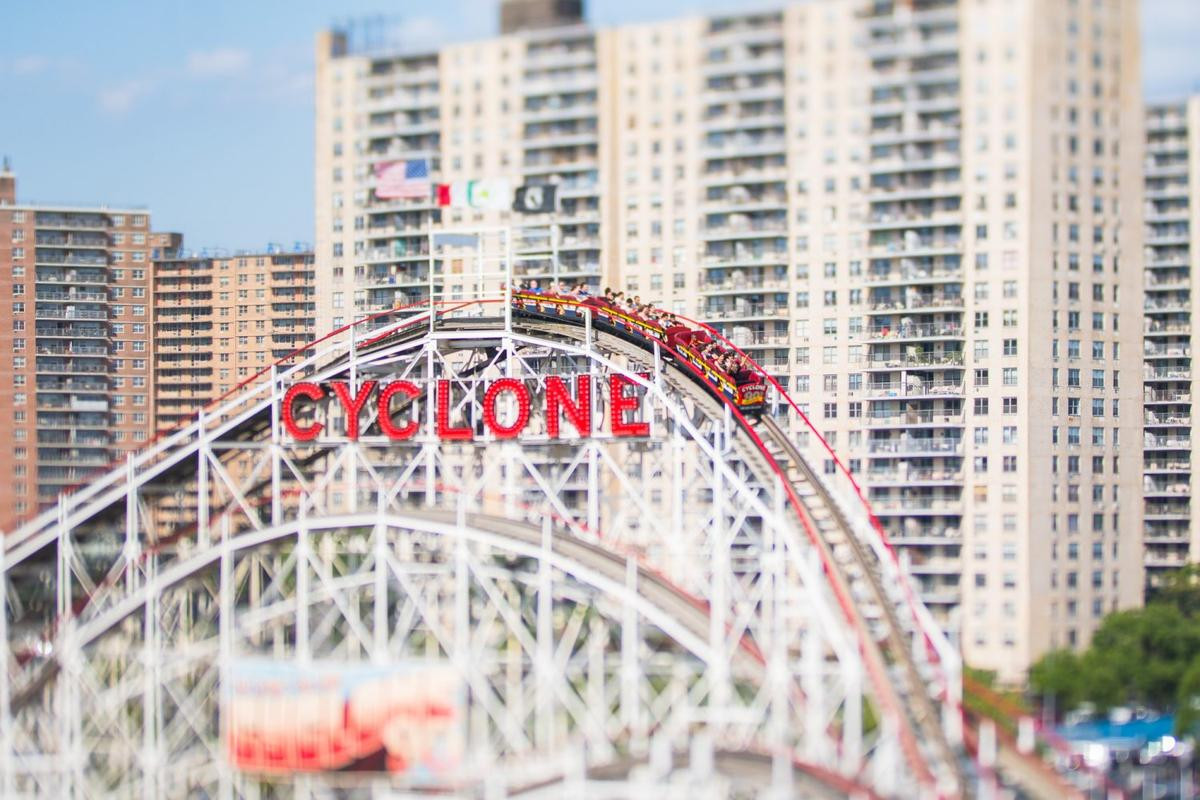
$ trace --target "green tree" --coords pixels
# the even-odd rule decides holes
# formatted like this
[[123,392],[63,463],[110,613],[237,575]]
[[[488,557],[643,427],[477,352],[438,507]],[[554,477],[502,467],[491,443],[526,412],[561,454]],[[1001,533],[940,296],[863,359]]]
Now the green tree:
[[1200,734],[1200,670],[1200,654],[1192,662],[1181,679],[1177,698],[1175,726],[1177,735],[1194,735]]
[[1141,609],[1113,613],[1106,617],[1094,635],[1090,646],[1082,658],[1083,676],[1087,678],[1084,697],[1102,708],[1131,703],[1140,703],[1161,709],[1173,706],[1182,676],[1200,649],[1200,627],[1173,605],[1153,604]]
[[1056,708],[1064,710],[1075,708],[1083,700],[1080,659],[1076,654],[1068,650],[1056,650],[1048,653],[1030,668],[1029,683],[1034,692],[1042,697],[1053,696]]
[[1063,712],[1074,708],[1084,701],[1090,701],[1102,710],[1118,705],[1143,704],[1159,710],[1165,710],[1190,704],[1190,699],[1200,695],[1200,579],[1185,577],[1169,584],[1147,607],[1110,614],[1102,621],[1086,651],[1078,655],[1065,651],[1052,651],[1032,666],[1029,676],[1030,689],[1042,696],[1054,694],[1057,709]]
[[1149,604],[1167,604],[1177,608],[1185,615],[1193,618],[1200,617],[1200,564],[1190,564],[1168,574],[1165,578],[1162,585],[1152,590],[1148,599]]

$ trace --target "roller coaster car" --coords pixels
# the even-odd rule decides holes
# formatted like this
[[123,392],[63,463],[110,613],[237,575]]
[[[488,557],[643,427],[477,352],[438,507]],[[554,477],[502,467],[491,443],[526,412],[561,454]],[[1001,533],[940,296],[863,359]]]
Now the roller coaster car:
[[591,309],[593,325],[649,350],[656,340],[667,345],[666,357],[671,360],[684,360],[693,368],[687,372],[707,390],[728,400],[744,413],[759,414],[765,406],[765,381],[762,375],[752,370],[742,370],[732,375],[719,369],[701,355],[704,346],[714,340],[708,332],[679,325],[664,330],[661,325],[626,311],[598,297],[580,301],[571,297],[523,292],[512,292],[512,303],[515,312],[532,317],[547,318],[583,325],[585,313],[584,307]]

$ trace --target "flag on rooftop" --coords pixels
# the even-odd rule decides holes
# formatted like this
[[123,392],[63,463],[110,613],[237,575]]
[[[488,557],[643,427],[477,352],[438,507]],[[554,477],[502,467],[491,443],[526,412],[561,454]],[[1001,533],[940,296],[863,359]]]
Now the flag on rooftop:
[[403,161],[384,162],[376,165],[375,172],[377,182],[375,192],[376,197],[380,199],[414,199],[429,198],[431,190],[428,161],[423,158]]

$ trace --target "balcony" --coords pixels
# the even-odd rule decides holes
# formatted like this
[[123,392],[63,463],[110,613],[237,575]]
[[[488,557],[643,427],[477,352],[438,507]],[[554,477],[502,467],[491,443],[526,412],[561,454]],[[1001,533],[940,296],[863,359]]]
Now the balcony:
[[62,283],[92,285],[107,285],[108,281],[107,272],[79,273],[72,271],[63,274],[38,271],[35,277],[35,283]]
[[701,176],[701,183],[706,186],[733,185],[750,185],[779,182],[788,180],[789,174],[786,164],[781,164],[768,166],[741,167],[735,166],[718,169],[710,169]]
[[962,366],[964,361],[962,352],[948,352],[946,353],[920,353],[888,354],[872,353],[868,360],[866,369],[871,370],[892,370],[913,368],[924,369],[951,368],[958,368]]
[[105,374],[109,372],[109,368],[106,362],[97,363],[92,361],[80,362],[44,362],[39,359],[36,369],[38,374],[50,375],[54,374],[63,375],[84,375]]
[[891,181],[884,183],[873,183],[868,191],[870,196],[885,199],[890,202],[905,200],[914,200],[929,199],[961,195],[963,191],[963,184],[958,180],[933,180],[915,181]]
[[99,380],[84,378],[66,378],[54,379],[47,376],[39,375],[36,387],[37,392],[42,393],[104,393],[110,390],[106,380]]
[[91,345],[83,343],[64,344],[40,343],[36,347],[36,353],[40,355],[63,355],[86,356],[99,356],[103,357],[108,355],[108,347],[101,345]]
[[1186,158],[1182,159],[1169,160],[1165,159],[1147,159],[1144,169],[1144,174],[1146,178],[1171,176],[1176,175],[1186,175],[1188,171],[1188,163]]
[[597,235],[588,235],[584,236],[576,235],[563,235],[557,248],[561,251],[566,250],[598,250],[601,246],[601,238]]
[[894,427],[925,426],[937,426],[941,425],[960,426],[964,423],[964,416],[962,411],[952,412],[928,410],[912,410],[895,413],[885,412],[872,412],[865,417],[867,426],[879,428]]
[[1173,570],[1188,565],[1190,562],[1186,545],[1184,545],[1180,551],[1171,553],[1163,553],[1147,552],[1144,558],[1145,567],[1149,569],[1169,569]]
[[961,252],[963,245],[961,238],[955,237],[923,237],[907,236],[902,240],[895,240],[880,244],[872,244],[869,248],[869,255],[873,258],[882,258],[896,256],[929,256]]
[[900,299],[883,299],[869,304],[868,309],[872,314],[909,311],[964,310],[965,303],[961,295],[944,295],[922,296],[916,295]]
[[[766,48],[746,46],[733,48],[723,60],[710,59],[704,63],[702,69],[705,76],[711,76],[735,74],[758,74],[783,71],[785,63],[782,47],[770,46]],[[781,42],[782,38],[769,43]]]
[[1175,449],[1190,450],[1192,445],[1190,437],[1145,435],[1144,438],[1144,448],[1147,450],[1168,450]]
[[40,247],[61,248],[74,248],[105,249],[109,246],[108,236],[101,234],[61,233],[47,233],[39,231],[35,237],[35,245]]
[[1144,518],[1148,521],[1160,521],[1187,520],[1191,517],[1189,505],[1179,504],[1147,502],[1144,507]]
[[707,293],[728,293],[749,292],[767,290],[778,290],[787,291],[789,284],[786,279],[778,278],[774,279],[759,279],[715,281],[707,280],[700,283],[700,291]]
[[867,396],[876,399],[901,398],[934,398],[948,396],[962,396],[964,389],[964,381],[948,379],[927,380],[913,379],[912,375],[909,380],[873,381],[868,384],[866,390]]
[[[565,120],[592,119],[597,115],[597,105],[594,99],[583,102],[553,102],[541,104],[532,108],[527,106],[522,113],[522,121],[528,124]],[[552,96],[550,100],[558,100],[558,96]]]
[[1189,334],[1192,328],[1190,320],[1155,320],[1151,319],[1146,321],[1144,325],[1144,332],[1147,334],[1170,334],[1174,333]]
[[1191,471],[1191,464],[1189,459],[1146,459],[1143,463],[1143,471],[1149,473],[1182,473]]
[[[768,334],[759,332],[749,334],[739,333],[735,330],[727,337],[738,347],[747,348],[786,347],[790,341],[789,335],[785,333]],[[769,366],[787,367],[786,359],[783,363],[775,363]]]
[[733,308],[723,308],[701,309],[700,313],[708,320],[732,320],[762,318],[789,317],[790,313],[789,307],[785,304],[780,305],[774,304],[746,304]]
[[706,198],[703,202],[703,208],[708,213],[720,213],[749,212],[779,209],[788,205],[788,200],[785,193],[768,193],[760,192],[756,193],[729,191],[724,196]]
[[874,468],[865,474],[865,482],[870,486],[895,484],[901,486],[955,484],[960,484],[963,478],[963,473],[961,469],[940,468],[914,468],[908,462],[904,462],[898,468],[888,469],[880,469]]
[[46,253],[39,248],[35,255],[35,264],[40,265],[92,266],[105,267],[109,265],[106,257],[88,256],[77,254],[64,255]]
[[708,139],[702,145],[702,153],[709,158],[718,157],[724,154],[735,154],[740,157],[776,153],[784,153],[787,149],[787,139],[783,136],[731,136],[718,139]]
[[733,82],[727,82],[722,85],[708,85],[701,96],[701,101],[707,105],[720,104],[735,101],[748,102],[781,98],[785,90],[783,82],[778,80],[765,82],[761,81],[740,80]]
[[1156,413],[1151,411],[1147,411],[1144,416],[1144,425],[1158,427],[1190,427],[1192,423],[1190,414],[1184,413],[1168,414],[1170,413]]
[[1191,403],[1190,391],[1186,389],[1157,389],[1155,390],[1149,390],[1144,392],[1144,402],[1148,404],[1159,403]]
[[[902,155],[896,155],[873,158],[869,163],[869,168],[872,174],[884,175],[888,174],[958,168],[961,162],[961,153],[945,150],[936,152],[921,152],[915,151]],[[908,104],[901,102],[902,107]],[[953,102],[957,103],[956,97]]]
[[1185,296],[1183,297],[1172,297],[1153,299],[1147,298],[1144,302],[1144,309],[1148,314],[1156,312],[1163,313],[1169,313],[1186,312],[1190,310],[1191,302],[1189,298]]
[[66,292],[46,290],[48,291],[38,291],[34,294],[37,300],[73,302],[97,302],[108,303],[107,293],[83,290]]
[[786,250],[778,249],[757,249],[741,248],[729,253],[723,252],[706,252],[703,257],[703,266],[708,269],[741,266],[769,265],[786,264],[788,260],[788,254]]
[[1169,479],[1155,479],[1147,477],[1143,479],[1143,494],[1147,497],[1160,497],[1164,496],[1171,497],[1190,498],[1191,489],[1190,484],[1187,480]]
[[103,328],[78,328],[72,327],[37,327],[35,333],[36,337],[74,339],[86,338],[93,339],[108,339],[108,332]]
[[430,255],[430,250],[427,243],[412,245],[397,242],[397,246],[390,248],[379,248],[367,251],[363,256],[365,263],[384,263],[401,260],[428,259]]
[[935,455],[939,456],[952,455],[961,455],[963,448],[961,439],[877,439],[869,441],[868,452],[873,455]]
[[[112,460],[107,450],[99,453],[89,452],[77,449],[69,449],[65,448],[52,450],[45,454],[39,452],[38,460],[39,466],[51,466],[55,465],[68,466],[86,466],[103,467],[108,465]],[[40,452],[45,448],[39,448]]]
[[1190,358],[1190,346],[1184,345],[1160,345],[1158,346],[1148,346],[1144,347],[1144,357],[1153,359],[1156,358]]
[[867,327],[867,341],[876,342],[929,339],[934,338],[962,338],[964,335],[962,326],[956,322],[940,322],[916,324],[903,322],[898,325],[875,324]]
[[962,224],[963,214],[960,209],[932,209],[927,211],[898,213],[888,213],[876,211],[870,215],[866,226],[869,231],[894,231],[922,227],[926,228],[937,227],[958,226]]
[[1175,290],[1186,290],[1190,288],[1190,277],[1186,275],[1173,275],[1169,277],[1163,277],[1157,276],[1152,273],[1147,276],[1143,286],[1148,290],[1154,291]]
[[95,230],[106,231],[109,226],[109,220],[106,215],[94,214],[81,215],[69,214],[61,214],[46,212],[39,212],[36,216],[35,224],[37,228],[46,229]]
[[723,239],[750,238],[768,236],[787,236],[788,230],[786,220],[768,221],[748,222],[737,224],[711,225],[704,227],[701,233],[703,239]]
[[526,98],[560,94],[572,94],[598,90],[599,78],[597,69],[583,68],[569,72],[526,78],[523,82],[522,87]]
[[[941,265],[942,259],[937,259],[933,267],[905,266],[900,269],[891,269],[884,271],[871,270],[866,276],[867,283],[874,285],[885,285],[890,284],[897,285],[950,282],[961,282],[964,278],[962,269],[955,260],[951,260],[954,266]],[[920,263],[915,259],[911,263]]]
[[1182,366],[1167,366],[1163,367],[1149,368],[1144,370],[1144,379],[1150,381],[1175,380],[1190,380],[1191,371],[1190,367]]
[[877,515],[900,516],[917,513],[926,514],[942,514],[961,515],[963,511],[963,504],[960,498],[920,497],[913,498],[883,498],[870,500],[871,508]]
[[702,128],[706,131],[733,130],[741,128],[752,129],[775,128],[783,128],[786,122],[786,116],[783,108],[778,108],[752,112],[735,113],[731,112],[723,112],[705,116],[701,122]]
[[46,308],[39,306],[35,309],[35,318],[53,320],[107,320],[109,316],[108,311],[104,309]]

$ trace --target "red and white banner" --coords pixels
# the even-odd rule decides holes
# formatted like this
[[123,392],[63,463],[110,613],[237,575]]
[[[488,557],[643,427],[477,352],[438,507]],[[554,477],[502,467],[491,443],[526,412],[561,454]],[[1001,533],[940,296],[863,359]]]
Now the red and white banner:
[[439,206],[458,208],[470,208],[482,210],[509,210],[513,200],[513,189],[510,181],[506,179],[487,179],[485,180],[467,180],[457,181],[447,184],[439,184],[437,188],[437,201]]
[[444,786],[454,782],[462,755],[463,694],[461,684],[449,663],[416,661],[387,665],[322,662],[307,665],[269,660],[236,661],[231,670],[231,693],[224,709],[227,750],[234,767],[248,772],[275,773],[340,771],[390,772],[418,786]]

